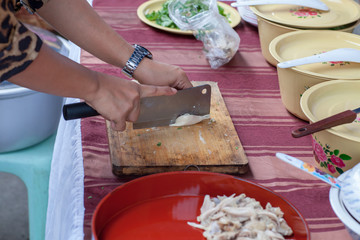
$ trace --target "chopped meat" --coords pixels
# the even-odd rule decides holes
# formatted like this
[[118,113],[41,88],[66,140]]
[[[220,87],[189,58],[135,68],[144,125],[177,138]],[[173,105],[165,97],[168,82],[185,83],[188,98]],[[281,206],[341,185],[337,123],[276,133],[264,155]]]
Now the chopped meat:
[[284,236],[289,236],[293,234],[292,230],[288,225],[283,217],[283,213],[279,207],[273,207],[269,202],[264,209],[259,202],[252,198],[247,197],[244,193],[237,196],[234,194],[228,197],[226,196],[217,196],[216,198],[212,198],[208,195],[205,196],[203,204],[200,210],[201,214],[197,218],[199,223],[187,222],[191,226],[204,230],[203,236],[208,240],[281,240],[285,239]]

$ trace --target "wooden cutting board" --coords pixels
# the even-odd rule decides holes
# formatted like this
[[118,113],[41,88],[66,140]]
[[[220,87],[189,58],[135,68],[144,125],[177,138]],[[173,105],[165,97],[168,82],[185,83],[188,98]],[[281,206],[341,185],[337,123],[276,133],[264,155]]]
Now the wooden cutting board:
[[113,173],[118,176],[129,175],[143,175],[162,172],[172,171],[195,170],[234,174],[242,174],[247,172],[248,168],[248,161],[241,143],[233,124],[216,82],[193,82],[194,86],[206,84],[210,84],[212,93],[211,98],[211,102],[210,119],[191,126],[177,127],[168,127],[170,126],[132,130],[132,123],[127,123],[127,129],[123,132],[113,131],[110,126],[110,122],[107,121],[107,131],[109,140],[110,156],[112,164]]

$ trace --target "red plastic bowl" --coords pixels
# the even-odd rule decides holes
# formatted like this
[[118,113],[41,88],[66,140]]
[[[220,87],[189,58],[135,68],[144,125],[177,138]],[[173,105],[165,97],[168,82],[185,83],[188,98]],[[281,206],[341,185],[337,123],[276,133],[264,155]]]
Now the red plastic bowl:
[[250,181],[228,175],[206,172],[197,172],[186,171],[182,172],[172,172],[149,175],[126,183],[118,187],[102,199],[95,210],[92,221],[92,232],[94,240],[115,240],[120,239],[143,240],[150,239],[154,240],[171,239],[203,240],[202,230],[188,226],[187,221],[196,222],[196,218],[200,213],[200,209],[202,205],[204,196],[208,194],[212,197],[219,195],[229,196],[234,194],[238,195],[242,193],[259,201],[264,208],[268,201],[275,207],[280,207],[284,214],[285,219],[294,232],[288,239],[301,240],[310,239],[309,229],[304,219],[296,208],[286,200],[268,189]]

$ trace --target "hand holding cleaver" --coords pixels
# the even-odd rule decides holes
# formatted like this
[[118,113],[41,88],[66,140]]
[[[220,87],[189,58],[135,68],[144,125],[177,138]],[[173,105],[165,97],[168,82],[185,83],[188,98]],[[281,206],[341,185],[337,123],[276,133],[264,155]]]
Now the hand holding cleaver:
[[[206,115],[210,113],[211,90],[211,86],[207,84],[178,91],[175,95],[167,96],[157,96],[141,98],[140,103],[140,113],[137,121],[133,123],[133,128],[136,129],[163,126],[168,126],[174,123],[178,117],[187,114],[201,116]],[[63,106],[63,115],[66,121],[67,120],[90,117],[100,115],[97,111],[84,102],[79,103],[69,104]]]

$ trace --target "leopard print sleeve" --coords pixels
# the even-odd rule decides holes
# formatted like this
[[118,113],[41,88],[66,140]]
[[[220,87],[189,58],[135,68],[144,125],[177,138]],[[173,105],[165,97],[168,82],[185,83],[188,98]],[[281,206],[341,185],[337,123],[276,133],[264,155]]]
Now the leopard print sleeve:
[[[17,20],[14,14],[16,7],[16,0],[1,0],[0,11],[0,82],[10,78],[26,69],[37,56],[40,50],[42,44],[42,40],[37,35],[30,31],[21,23]],[[46,1],[32,0],[22,1],[20,2],[27,5],[34,11],[40,8]]]
[[50,0],[16,0],[17,4],[22,4],[28,11],[33,13],[36,12],[37,9],[41,8],[44,4],[48,2]]

